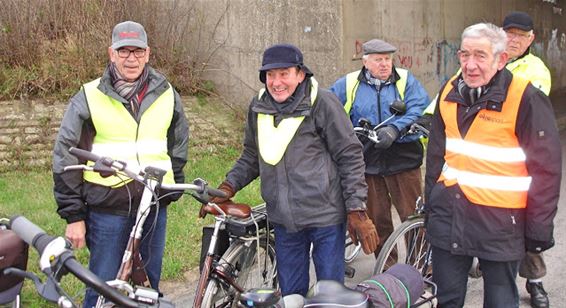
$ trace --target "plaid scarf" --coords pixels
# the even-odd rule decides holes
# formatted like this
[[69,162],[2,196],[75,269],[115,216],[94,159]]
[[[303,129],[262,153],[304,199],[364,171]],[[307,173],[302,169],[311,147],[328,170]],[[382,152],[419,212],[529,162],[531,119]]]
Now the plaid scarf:
[[109,70],[111,78],[112,83],[115,90],[118,94],[129,102],[133,113],[135,116],[138,113],[140,104],[139,95],[144,89],[147,84],[149,71],[146,66],[137,80],[132,82],[124,80],[116,67],[114,63],[109,63]]

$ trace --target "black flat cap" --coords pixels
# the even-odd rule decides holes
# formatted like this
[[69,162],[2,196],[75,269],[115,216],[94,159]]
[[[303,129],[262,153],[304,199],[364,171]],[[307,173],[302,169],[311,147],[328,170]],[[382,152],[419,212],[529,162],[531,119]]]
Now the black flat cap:
[[371,40],[366,42],[362,45],[363,53],[364,55],[376,53],[383,54],[396,52],[397,48],[390,44],[382,40],[378,39],[373,39]]
[[512,28],[516,28],[525,31],[529,31],[533,30],[533,21],[531,17],[527,13],[519,11],[513,11],[508,14],[505,18],[503,22],[502,28],[505,30]]

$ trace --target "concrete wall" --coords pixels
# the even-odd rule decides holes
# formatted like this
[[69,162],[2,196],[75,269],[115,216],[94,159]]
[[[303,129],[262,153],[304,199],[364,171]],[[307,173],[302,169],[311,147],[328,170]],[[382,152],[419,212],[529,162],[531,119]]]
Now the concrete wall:
[[459,46],[461,33],[465,27],[478,22],[491,22],[499,25],[510,10],[524,10],[534,18],[536,39],[532,51],[542,57],[552,71],[553,89],[566,87],[566,5],[554,0],[345,0],[228,0],[221,1],[196,0],[196,9],[201,10],[206,18],[199,33],[199,40],[212,37],[210,50],[214,50],[214,55],[207,59],[206,77],[214,81],[221,92],[233,102],[245,106],[254,92],[262,86],[257,77],[263,50],[270,45],[279,42],[288,42],[299,46],[305,55],[305,63],[315,72],[315,76],[323,86],[329,86],[340,76],[361,66],[361,61],[356,60],[356,41],[363,42],[372,38],[384,39],[399,47],[395,57],[395,65],[410,69],[424,85],[431,96],[435,95],[439,88],[458,68],[456,52]]

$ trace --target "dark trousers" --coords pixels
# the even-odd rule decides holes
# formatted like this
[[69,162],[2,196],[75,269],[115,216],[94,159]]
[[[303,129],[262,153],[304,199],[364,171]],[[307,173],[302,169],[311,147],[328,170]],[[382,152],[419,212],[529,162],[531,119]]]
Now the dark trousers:
[[366,174],[366,180],[368,187],[368,197],[367,201],[368,215],[376,227],[380,242],[374,254],[377,257],[383,245],[394,229],[391,211],[392,204],[397,211],[401,221],[405,221],[407,217],[415,212],[415,203],[417,199],[422,193],[422,180],[420,168],[405,171],[398,174],[387,176],[379,176]]
[[[433,282],[437,283],[438,307],[442,308],[453,307],[463,307],[467,290],[468,272],[472,263],[473,256],[453,255],[448,251],[432,246]],[[515,281],[518,271],[519,261],[499,262],[479,259],[484,285],[483,307],[490,308],[499,308],[519,307],[519,299],[518,290]]]
[[317,280],[332,280],[344,283],[345,267],[344,257],[345,247],[345,224],[316,228],[309,228],[296,232],[289,232],[282,226],[275,225],[275,243],[278,277],[281,291],[283,296],[291,294],[297,294],[306,295],[309,287],[309,272],[311,245],[312,243],[312,256],[316,274]]

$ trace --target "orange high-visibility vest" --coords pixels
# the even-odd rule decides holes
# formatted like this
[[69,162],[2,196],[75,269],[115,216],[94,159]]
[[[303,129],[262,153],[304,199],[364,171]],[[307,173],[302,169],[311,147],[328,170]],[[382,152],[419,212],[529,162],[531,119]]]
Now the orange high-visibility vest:
[[528,83],[525,79],[514,77],[507,92],[507,97],[503,104],[501,111],[496,111],[483,109],[477,114],[464,139],[460,133],[457,121],[457,103],[446,101],[446,96],[453,89],[452,82],[455,77],[447,84],[442,94],[439,106],[442,117],[445,123],[446,142],[445,157],[445,164],[438,182],[443,181],[446,186],[458,184],[470,202],[481,205],[504,208],[525,208],[527,204],[527,195],[531,180],[526,167],[526,157],[515,134],[517,116],[522,96]]

